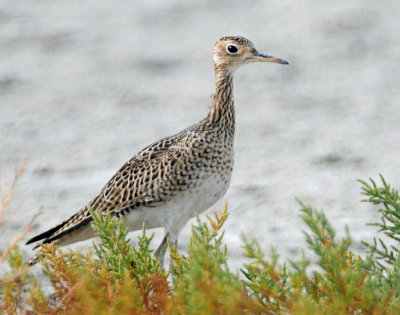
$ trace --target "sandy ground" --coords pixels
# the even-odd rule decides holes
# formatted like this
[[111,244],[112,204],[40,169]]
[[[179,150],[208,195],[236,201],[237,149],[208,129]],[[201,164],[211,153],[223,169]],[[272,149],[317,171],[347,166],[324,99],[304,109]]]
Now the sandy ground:
[[[369,240],[375,236],[376,229],[364,225],[379,218],[373,206],[361,202],[360,185],[355,179],[378,178],[379,172],[395,187],[400,187],[400,127],[399,85],[400,79],[400,2],[359,0],[347,1],[304,1],[298,4],[292,1],[202,1],[149,1],[54,1],[2,0],[0,4],[0,176],[2,196],[6,194],[14,173],[23,157],[27,157],[26,171],[17,186],[0,232],[0,251],[23,229],[34,212],[43,205],[43,211],[24,240],[70,216],[92,198],[123,163],[149,143],[180,130],[202,118],[208,112],[214,85],[211,51],[217,39],[225,35],[243,35],[253,41],[258,50],[289,60],[292,65],[252,64],[237,71],[235,78],[235,94],[237,121],[235,168],[229,192],[212,209],[222,208],[224,200],[228,201],[230,216],[225,228],[231,266],[236,269],[243,260],[240,233],[258,239],[266,253],[272,245],[286,258],[298,258],[304,243],[303,228],[295,197],[323,209],[341,236],[347,224],[354,240],[353,247],[357,252],[364,252],[359,240]],[[189,223],[181,235],[180,249],[185,250],[190,228]],[[21,248],[27,259],[31,254],[31,248],[21,244]]]

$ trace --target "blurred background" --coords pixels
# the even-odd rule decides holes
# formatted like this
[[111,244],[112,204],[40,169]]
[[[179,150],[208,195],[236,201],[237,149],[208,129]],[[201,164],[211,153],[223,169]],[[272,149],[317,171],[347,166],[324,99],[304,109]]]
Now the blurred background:
[[[26,169],[16,186],[13,199],[7,210],[4,226],[0,230],[0,252],[24,228],[35,211],[43,205],[42,212],[23,241],[67,218],[91,200],[123,163],[149,143],[176,132],[200,120],[210,108],[214,86],[212,51],[214,43],[224,35],[240,35],[249,38],[258,50],[288,60],[291,66],[271,64],[251,64],[236,71],[234,89],[237,119],[235,167],[230,189],[223,199],[209,210],[221,209],[227,200],[230,212],[225,235],[231,267],[236,268],[244,261],[241,234],[258,239],[266,254],[273,245],[284,258],[298,259],[305,242],[296,197],[324,211],[341,237],[347,225],[353,238],[353,249],[360,253],[365,251],[359,240],[371,240],[376,234],[376,228],[365,225],[379,218],[374,207],[360,202],[360,185],[356,180],[383,175],[389,183],[400,189],[400,115],[399,92],[400,82],[400,2],[371,0],[335,1],[251,1],[141,1],[1,0],[0,5],[0,186],[3,199],[23,157],[27,157]],[[190,222],[181,234],[180,250],[185,251],[190,229]],[[25,257],[32,256],[31,246],[20,245]],[[76,246],[84,248],[92,243],[87,242]]]

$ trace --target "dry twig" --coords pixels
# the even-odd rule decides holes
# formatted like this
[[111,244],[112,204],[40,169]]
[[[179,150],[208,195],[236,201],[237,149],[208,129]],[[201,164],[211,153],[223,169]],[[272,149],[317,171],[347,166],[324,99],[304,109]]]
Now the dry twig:
[[6,249],[0,258],[0,263],[4,262],[3,261],[7,256],[11,250],[15,247],[19,240],[23,238],[30,229],[31,229],[33,221],[40,213],[42,211],[42,207],[35,212],[28,224],[25,228],[23,232],[17,235],[12,242],[8,245]]
[[2,202],[2,207],[0,213],[0,227],[1,227],[3,223],[2,219],[5,213],[5,211],[8,205],[12,199],[13,195],[14,188],[18,178],[22,173],[24,170],[25,165],[26,161],[26,157],[24,157],[21,163],[21,165],[17,172],[16,173],[12,182],[10,188],[8,195],[6,197]]

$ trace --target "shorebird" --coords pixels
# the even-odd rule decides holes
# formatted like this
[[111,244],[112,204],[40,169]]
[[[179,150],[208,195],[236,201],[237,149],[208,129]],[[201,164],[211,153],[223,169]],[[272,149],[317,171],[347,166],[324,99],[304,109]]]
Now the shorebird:
[[[233,94],[233,73],[239,66],[252,62],[270,62],[282,64],[289,64],[285,60],[257,52],[251,40],[238,36],[227,36],[221,38],[215,45],[213,52],[216,82],[215,92],[210,112],[197,123],[172,136],[166,137],[148,146],[134,156],[111,178],[98,195],[76,214],[52,228],[30,239],[26,244],[37,242],[52,243],[62,246],[94,237],[94,233],[90,225],[92,219],[89,209],[104,215],[108,212],[115,217],[124,217],[124,223],[131,230],[140,230],[145,222],[146,228],[164,227],[165,235],[155,254],[162,265],[169,238],[172,245],[177,246],[178,238],[181,230],[189,219],[207,209],[220,199],[228,189],[233,168],[234,156],[233,148],[235,128],[235,116]],[[31,265],[37,261],[37,256],[31,259]]]

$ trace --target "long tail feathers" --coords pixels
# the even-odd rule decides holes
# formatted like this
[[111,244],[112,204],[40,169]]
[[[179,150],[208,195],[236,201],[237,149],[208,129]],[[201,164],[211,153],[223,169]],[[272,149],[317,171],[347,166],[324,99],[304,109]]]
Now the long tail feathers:
[[[56,226],[30,239],[25,243],[27,245],[36,242],[40,240],[49,238],[52,235],[64,226],[68,221],[69,220],[67,220]],[[37,247],[38,246],[34,247],[37,248]]]
[[[33,243],[40,241],[44,244],[53,243],[57,243],[62,237],[79,228],[87,224],[92,220],[91,216],[87,217],[79,222],[71,225],[70,224],[76,217],[81,214],[76,214],[69,219],[54,227],[40,234],[33,237],[26,242],[27,245]],[[31,266],[39,262],[39,256],[41,251],[37,252],[27,263]],[[33,248],[33,250],[41,246],[37,243]]]

